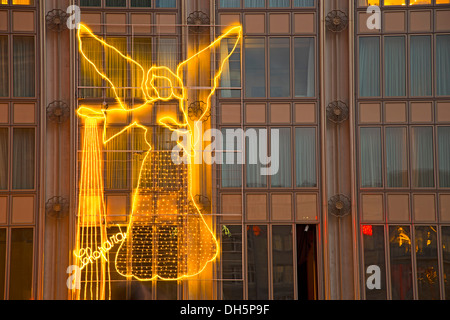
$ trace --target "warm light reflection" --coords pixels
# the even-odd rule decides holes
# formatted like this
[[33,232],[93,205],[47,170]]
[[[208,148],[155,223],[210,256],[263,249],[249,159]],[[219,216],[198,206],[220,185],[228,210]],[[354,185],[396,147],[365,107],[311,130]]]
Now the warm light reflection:
[[397,230],[396,235],[392,238],[390,240],[391,243],[398,243],[399,248],[400,247],[404,245],[403,244],[411,245],[411,241],[409,236],[408,235],[405,231],[403,227],[398,227]]
[[[147,71],[137,62],[93,33],[87,26],[81,24],[78,33],[79,50],[82,57],[110,87],[119,107],[99,109],[89,106],[81,106],[77,111],[80,117],[85,118],[87,122],[103,122],[103,140],[104,144],[136,127],[145,130],[145,143],[148,149],[140,168],[137,185],[133,197],[131,214],[127,228],[125,241],[120,245],[115,260],[117,272],[126,277],[133,277],[138,280],[149,281],[157,279],[166,280],[178,280],[200,274],[208,264],[217,258],[219,251],[219,244],[213,231],[203,216],[201,207],[196,201],[194,191],[198,183],[194,177],[193,160],[201,148],[199,135],[193,132],[199,132],[202,121],[209,112],[211,99],[215,92],[225,64],[241,41],[242,29],[239,25],[231,28],[209,45],[178,65],[176,72],[165,66],[153,66]],[[157,120],[158,124],[172,131],[180,132],[188,131],[191,137],[190,150],[186,150],[186,156],[193,159],[186,165],[175,165],[171,158],[171,151],[154,150],[149,141],[149,129],[135,121],[112,136],[107,136],[107,116],[117,113],[128,113],[152,107],[155,102],[176,100],[183,117],[182,122],[171,115],[160,115]],[[201,55],[208,54],[208,59],[213,49],[225,38],[235,38],[235,44],[229,55],[225,57],[212,80],[212,88],[207,98],[207,107],[194,124],[189,118],[187,107],[187,90],[183,80],[184,72],[195,59],[201,59]],[[142,104],[130,108],[125,102],[111,76],[100,66],[96,65],[83,45],[85,39],[94,39],[112,54],[117,55],[124,61],[134,67],[142,81],[139,89],[144,100]],[[99,199],[91,201],[99,206]],[[160,88],[160,83],[164,83],[164,89]],[[82,229],[81,223],[77,229]]]

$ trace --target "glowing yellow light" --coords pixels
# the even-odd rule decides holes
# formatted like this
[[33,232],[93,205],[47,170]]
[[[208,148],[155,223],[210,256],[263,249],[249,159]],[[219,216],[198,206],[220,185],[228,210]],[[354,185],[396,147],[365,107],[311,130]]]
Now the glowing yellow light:
[[[101,162],[101,146],[99,140],[97,117],[86,118],[85,125],[81,158],[81,169],[79,185],[79,197],[77,223],[76,247],[74,253],[78,267],[84,271],[81,281],[83,284],[83,288],[72,292],[73,298],[78,299],[103,300],[111,295],[107,290],[109,282],[108,251],[101,250],[93,252],[90,248],[97,248],[102,246],[107,240],[106,226],[103,222],[105,218],[105,208],[103,198],[103,186]],[[86,260],[82,257],[86,255],[92,256]]]
[[[106,120],[108,113],[120,112],[127,113],[151,106],[158,101],[178,100],[179,108],[183,115],[182,123],[170,115],[162,115],[157,120],[158,124],[172,131],[181,132],[189,131],[191,139],[190,150],[185,150],[188,157],[195,158],[200,134],[191,134],[200,131],[200,124],[211,108],[211,98],[215,93],[226,62],[234,52],[242,38],[242,26],[232,27],[208,46],[178,65],[176,73],[164,66],[153,66],[146,72],[141,65],[97,36],[86,26],[82,24],[78,30],[78,38],[80,54],[110,86],[120,107],[100,111],[84,105],[77,110],[78,115],[88,121],[104,121],[103,142],[105,144],[134,127],[142,128],[145,133],[145,144],[149,147],[139,171],[137,188],[134,192],[132,203],[132,212],[124,241],[120,245],[115,260],[115,266],[118,273],[126,277],[133,277],[138,280],[149,281],[157,279],[166,280],[178,280],[201,274],[208,264],[216,259],[219,253],[219,243],[203,216],[200,206],[195,200],[193,188],[194,184],[192,161],[185,165],[174,165],[171,159],[171,151],[153,151],[147,137],[148,128],[135,122],[108,138],[106,132]],[[187,90],[183,83],[183,72],[189,62],[215,47],[222,39],[232,36],[236,38],[234,47],[221,63],[213,80],[212,89],[207,98],[207,106],[195,124],[190,123],[187,108]],[[126,106],[115,85],[106,74],[89,57],[83,46],[83,37],[95,39],[107,50],[112,50],[128,63],[134,65],[141,74],[142,80],[140,89],[145,100],[143,104],[130,108]],[[78,257],[83,256],[87,266],[93,262],[107,259],[102,255],[108,252],[104,247],[99,246],[96,252],[78,251]],[[160,90],[154,85],[156,81],[165,83],[169,89]],[[178,142],[179,147],[184,147]]]

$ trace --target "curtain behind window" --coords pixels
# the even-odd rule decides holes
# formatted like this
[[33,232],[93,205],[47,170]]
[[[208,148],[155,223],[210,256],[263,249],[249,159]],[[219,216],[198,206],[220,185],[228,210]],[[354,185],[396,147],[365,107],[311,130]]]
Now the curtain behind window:
[[[124,89],[127,85],[128,72],[127,71],[127,64],[126,60],[122,57],[115,51],[111,49],[107,48],[105,51],[105,63],[106,73],[111,81],[115,85],[117,94],[119,98],[124,99],[126,96],[126,89]],[[111,38],[107,37],[107,43],[115,48],[125,55],[127,54],[127,38]],[[114,93],[112,89],[108,88],[107,91],[107,97],[113,98],[115,97]]]
[[361,128],[360,135],[360,152],[361,174],[361,185],[363,188],[368,187],[382,187],[382,160],[381,137],[381,128]]
[[220,6],[223,8],[236,8],[240,7],[240,1],[242,0],[221,0],[220,2]]
[[80,6],[94,6],[92,7],[100,6],[101,4],[101,0],[80,0]]
[[[228,129],[222,129],[223,141],[223,146],[222,150],[227,151],[223,153],[223,163],[221,167],[222,179],[222,187],[226,188],[237,187],[242,187],[242,167],[241,163],[243,162],[242,146],[239,146],[237,139],[242,139],[241,136],[234,138],[233,141],[231,135],[227,135],[227,130],[233,133],[235,129],[226,128]],[[232,164],[231,161],[226,159],[231,157],[232,155],[234,160]]]
[[[169,68],[172,72],[176,74],[177,70],[177,54],[178,50],[177,45],[177,40],[174,38],[158,38],[157,61],[157,66],[164,66]],[[160,90],[160,94],[165,97],[170,95],[170,89],[163,87],[167,87],[167,82],[163,81],[155,80],[155,86],[164,88]],[[167,78],[172,79],[173,77],[168,74],[164,74],[163,72],[159,75],[169,77]]]
[[438,35],[436,38],[436,67],[437,89],[437,95],[441,96],[444,95],[450,95],[450,35]]
[[[247,187],[260,188],[267,187],[267,177],[260,174],[263,167],[259,158],[259,154],[261,153],[260,149],[261,130],[267,130],[265,129],[255,129],[257,139],[251,139],[248,137],[245,138],[246,165],[246,169]],[[251,161],[252,157],[256,157],[256,163]],[[245,132],[249,133],[249,129]],[[266,151],[269,149],[266,147]]]
[[[271,177],[271,187],[282,187],[286,188],[292,186],[292,178],[291,158],[292,160],[291,151],[291,130],[288,128],[278,128],[275,130],[279,130],[279,150],[278,148],[279,156],[279,169],[277,173]],[[271,148],[272,152],[276,151],[277,146],[272,145]]]
[[412,183],[413,187],[434,187],[434,166],[433,135],[433,131],[432,127],[416,127],[412,129],[412,143],[411,150],[412,168],[413,172],[412,177]]
[[406,64],[405,41],[405,37],[385,37],[384,63],[385,77],[385,96],[406,96]]
[[295,93],[295,97],[315,97],[315,55],[314,38],[294,38],[294,71]]
[[317,187],[316,160],[316,128],[296,128],[295,139],[296,172],[296,186],[305,188],[306,187]]
[[290,7],[290,0],[270,0],[269,5],[271,7]]
[[314,7],[315,4],[314,3],[315,0],[294,0],[294,7]]
[[140,68],[132,64],[132,75],[131,73],[132,80],[133,92],[133,96],[136,98],[144,98],[143,94],[140,88],[144,79],[145,81],[146,74],[152,65],[151,46],[151,38],[133,38],[133,59],[137,62],[142,66],[144,70],[144,75]]
[[[225,61],[223,68],[223,72],[220,79],[221,83],[221,87],[232,87],[241,88],[241,70],[240,47],[239,43],[235,50],[228,60],[224,60],[234,48],[235,41],[232,39],[224,39],[221,41],[220,52],[220,61]],[[233,97],[238,98],[242,95],[240,90],[221,90],[221,96],[224,98],[231,98]]]
[[158,8],[175,8],[176,6],[176,0],[155,0],[155,7]]
[[450,188],[450,127],[438,127],[438,150],[439,172],[439,183],[441,187]]
[[13,93],[14,97],[35,97],[35,50],[34,37],[22,36],[14,36],[13,41]]
[[[91,88],[80,89],[79,93],[81,98],[94,98],[102,96],[102,79],[95,70],[95,68],[86,60],[81,55],[79,60],[80,66],[80,70],[79,85],[86,87],[93,87]],[[101,44],[94,39],[90,38],[85,38],[82,40],[83,50],[92,62],[99,68],[103,68],[103,48]]]
[[380,96],[380,46],[379,37],[360,37],[359,40],[359,95],[362,97],[371,97]]
[[249,8],[258,8],[265,7],[265,0],[245,0],[244,5]]
[[288,97],[291,95],[290,86],[291,88],[290,81],[290,38],[272,38],[269,40],[270,72],[270,97]]
[[407,155],[407,151],[406,128],[386,128],[386,165],[387,187],[408,187]]
[[411,96],[430,96],[432,93],[432,78],[431,74],[432,70],[431,63],[431,36],[411,36],[410,43],[410,84]]
[[106,0],[105,5],[106,3],[106,7],[125,7],[126,5],[126,0]]
[[265,70],[266,66],[265,57],[265,43],[264,38],[245,38],[245,50],[244,54],[245,64],[245,97],[266,97],[266,85]]
[[7,190],[8,188],[8,165],[9,161],[8,148],[8,129],[6,128],[0,128],[0,190]]
[[[106,162],[105,166],[106,174],[105,189],[127,189],[127,159],[128,157],[126,152],[122,152],[128,150],[127,145],[127,133],[122,133],[110,141],[105,145],[106,157]],[[110,127],[106,129],[107,131],[107,136],[110,137],[120,132],[121,128]]]
[[28,128],[15,128],[13,131],[13,174],[12,181],[14,190],[34,189],[35,169],[35,130]]
[[0,97],[5,97],[9,96],[9,73],[8,69],[9,67],[8,56],[9,58],[8,49],[8,37],[6,36],[0,36]]

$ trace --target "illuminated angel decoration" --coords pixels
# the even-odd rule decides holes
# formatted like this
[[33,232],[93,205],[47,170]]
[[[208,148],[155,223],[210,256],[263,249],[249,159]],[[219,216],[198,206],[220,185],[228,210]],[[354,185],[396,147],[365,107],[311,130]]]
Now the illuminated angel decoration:
[[[133,192],[132,208],[123,242],[118,249],[115,259],[116,269],[120,275],[146,281],[158,279],[167,280],[177,280],[198,275],[218,256],[218,242],[212,229],[207,223],[193,192],[194,178],[192,172],[192,161],[179,165],[173,163],[170,151],[155,150],[151,144],[150,132],[146,126],[135,121],[112,136],[107,135],[107,118],[116,113],[126,113],[141,112],[153,107],[157,101],[177,101],[183,120],[165,114],[157,119],[158,125],[176,132],[189,132],[191,137],[190,150],[183,150],[185,156],[193,159],[200,148],[194,132],[201,129],[196,126],[210,113],[211,99],[215,92],[225,64],[236,49],[242,37],[242,30],[240,26],[232,27],[211,44],[179,64],[175,71],[165,66],[153,66],[147,71],[136,61],[94,34],[87,26],[81,24],[78,31],[79,48],[81,56],[109,86],[119,106],[106,109],[98,109],[88,106],[81,106],[78,110],[78,116],[87,119],[95,119],[99,123],[103,122],[102,143],[106,144],[132,128],[142,128],[145,132],[145,143],[148,147],[141,165],[136,188]],[[217,47],[224,38],[231,39],[234,45],[228,55],[223,56],[219,62],[219,67],[213,79],[205,107],[197,122],[193,123],[189,118],[187,98],[188,92],[183,76],[192,61],[211,55],[212,50]],[[144,102],[139,105],[130,107],[126,105],[118,85],[112,81],[111,75],[91,57],[84,45],[86,39],[98,43],[111,54],[115,55],[137,71],[136,79],[142,79],[139,90]],[[160,89],[163,82],[165,89]]]

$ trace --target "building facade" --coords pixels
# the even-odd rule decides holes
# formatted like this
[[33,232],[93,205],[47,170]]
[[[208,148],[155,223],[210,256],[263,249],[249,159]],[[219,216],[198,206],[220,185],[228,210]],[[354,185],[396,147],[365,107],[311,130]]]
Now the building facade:
[[[1,0],[0,11],[0,299],[218,299],[223,300],[450,299],[450,287],[446,277],[450,270],[450,0],[214,0],[66,0]],[[176,145],[172,125],[184,122],[194,123],[204,139],[192,150],[206,160],[171,171],[170,154]],[[139,206],[165,208],[178,211],[177,220],[139,220]],[[262,169],[273,165],[278,153],[278,170],[264,174]],[[211,132],[224,138],[211,150]],[[255,155],[270,155],[270,161],[251,162]],[[179,266],[185,258],[187,270],[183,277]],[[122,249],[133,260],[120,260]],[[80,288],[70,285],[79,274]],[[99,216],[90,219],[86,212],[98,212]],[[132,229],[133,237],[118,239]],[[155,259],[146,261],[145,250]],[[200,272],[188,273],[195,264]],[[170,275],[173,266],[180,277]],[[132,240],[137,246],[123,245]]]

